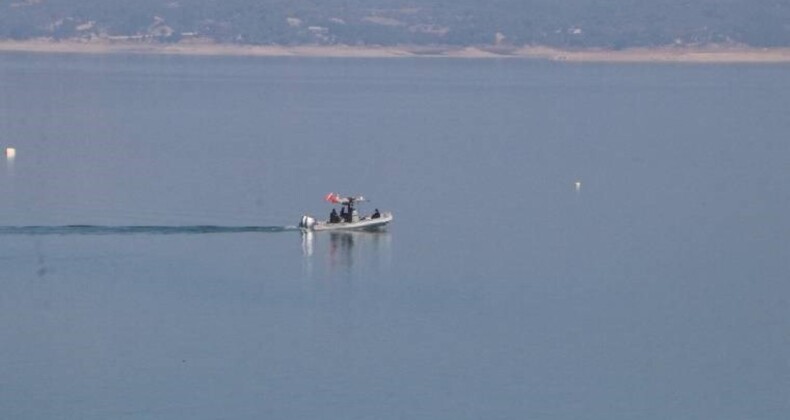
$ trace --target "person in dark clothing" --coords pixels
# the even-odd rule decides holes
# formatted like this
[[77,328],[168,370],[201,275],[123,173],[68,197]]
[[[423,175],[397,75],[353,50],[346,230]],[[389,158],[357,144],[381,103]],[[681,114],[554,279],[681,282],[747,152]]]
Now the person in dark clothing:
[[344,206],[342,207],[341,208],[340,217],[341,221],[348,221],[347,219],[349,218],[346,211],[346,207]]
[[340,221],[340,217],[339,217],[335,208],[333,208],[330,214],[329,221],[329,223],[337,223]]
[[371,218],[376,219],[381,217],[381,215],[378,209],[375,209],[375,211],[371,217]]

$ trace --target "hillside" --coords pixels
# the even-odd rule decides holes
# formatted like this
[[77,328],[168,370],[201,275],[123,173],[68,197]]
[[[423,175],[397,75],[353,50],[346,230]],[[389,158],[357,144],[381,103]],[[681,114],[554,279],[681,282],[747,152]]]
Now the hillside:
[[171,43],[193,38],[233,44],[278,45],[496,45],[512,46],[539,45],[561,48],[595,48],[616,49],[675,45],[694,46],[715,44],[772,47],[790,47],[790,0],[562,0],[389,0],[121,0],[13,0],[0,2],[0,39],[22,40],[35,38],[132,40]]

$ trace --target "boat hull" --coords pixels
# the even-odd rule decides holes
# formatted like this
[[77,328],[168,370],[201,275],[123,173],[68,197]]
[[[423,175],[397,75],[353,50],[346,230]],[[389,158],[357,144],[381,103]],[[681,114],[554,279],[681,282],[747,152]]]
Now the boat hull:
[[303,224],[300,226],[302,230],[317,231],[372,231],[385,229],[388,223],[392,222],[393,218],[392,213],[385,212],[378,218],[365,217],[356,222],[349,222],[329,223],[326,221],[317,221],[312,224]]

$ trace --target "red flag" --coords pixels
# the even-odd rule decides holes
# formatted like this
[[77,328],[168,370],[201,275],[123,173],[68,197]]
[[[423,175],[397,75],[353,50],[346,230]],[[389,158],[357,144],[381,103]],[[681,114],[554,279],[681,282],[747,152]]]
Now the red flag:
[[325,198],[326,201],[333,203],[337,203],[341,200],[339,200],[339,195],[335,193],[329,193]]

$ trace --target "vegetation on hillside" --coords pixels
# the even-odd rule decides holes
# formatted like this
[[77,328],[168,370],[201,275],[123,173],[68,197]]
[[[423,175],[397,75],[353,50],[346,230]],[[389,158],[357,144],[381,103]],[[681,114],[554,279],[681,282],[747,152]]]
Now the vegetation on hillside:
[[615,49],[640,46],[742,44],[758,47],[790,46],[790,0],[421,0],[61,0],[0,0],[0,39],[52,38],[57,39],[134,39],[152,42],[175,42],[191,38],[210,39],[218,42],[248,44],[445,45],[542,45],[565,48],[593,47]]

